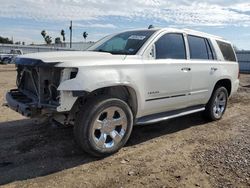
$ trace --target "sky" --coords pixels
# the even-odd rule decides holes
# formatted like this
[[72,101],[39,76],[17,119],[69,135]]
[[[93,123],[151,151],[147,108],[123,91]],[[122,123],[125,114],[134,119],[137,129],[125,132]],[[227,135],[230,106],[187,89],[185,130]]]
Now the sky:
[[27,44],[34,43],[45,43],[41,35],[41,31],[44,30],[53,38],[60,37],[60,31],[64,28],[66,35],[66,41],[69,41],[69,28],[70,20],[73,20],[73,42],[84,41],[82,34],[85,30],[89,35],[86,41],[95,41],[109,34],[131,29],[142,28],[146,28],[151,24],[157,27],[188,28],[220,36],[232,42],[237,48],[241,49],[250,50],[250,0],[192,0],[177,0],[173,1],[163,0],[128,0],[124,1],[112,0],[7,0],[0,0],[0,36],[11,38],[13,37],[14,41],[23,41]]

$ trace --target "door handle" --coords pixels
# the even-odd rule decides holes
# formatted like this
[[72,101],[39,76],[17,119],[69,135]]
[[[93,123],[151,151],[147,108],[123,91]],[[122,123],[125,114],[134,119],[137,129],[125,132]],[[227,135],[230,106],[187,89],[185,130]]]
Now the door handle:
[[213,67],[212,66],[211,71],[215,71],[214,72],[218,70],[218,68]]
[[191,68],[187,67],[185,67],[181,69],[182,71],[186,72],[191,71]]

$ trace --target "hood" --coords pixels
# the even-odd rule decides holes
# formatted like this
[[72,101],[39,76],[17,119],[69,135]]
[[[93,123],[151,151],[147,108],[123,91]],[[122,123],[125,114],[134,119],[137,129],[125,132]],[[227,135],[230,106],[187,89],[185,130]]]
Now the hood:
[[121,61],[125,59],[126,55],[113,55],[109,53],[98,52],[88,51],[60,51],[56,52],[48,52],[34,53],[18,56],[19,62],[21,59],[23,63],[25,61],[23,60],[30,61],[37,61],[42,62],[48,64],[53,63],[51,64],[59,63],[68,66],[72,65],[72,63],[77,64],[87,65],[98,64],[104,64],[108,63],[109,64],[113,62],[114,61],[120,60]]

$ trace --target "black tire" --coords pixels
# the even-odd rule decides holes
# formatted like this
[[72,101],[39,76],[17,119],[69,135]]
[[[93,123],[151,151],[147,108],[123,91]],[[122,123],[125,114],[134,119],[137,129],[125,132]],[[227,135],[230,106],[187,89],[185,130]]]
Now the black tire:
[[[133,126],[133,117],[132,112],[129,106],[123,101],[119,99],[108,96],[98,96],[90,99],[86,103],[81,109],[77,116],[75,124],[74,129],[75,140],[84,151],[92,155],[99,157],[104,157],[115,153],[124,146],[130,137]],[[120,141],[115,144],[110,148],[104,148],[98,146],[96,137],[100,136],[99,140],[103,134],[103,130],[107,131],[101,128],[99,133],[95,137],[96,133],[92,131],[98,131],[98,129],[95,130],[94,125],[95,127],[95,122],[100,121],[98,118],[103,116],[102,124],[105,120],[105,113],[107,114],[106,121],[108,118],[108,112],[105,112],[105,109],[112,109],[118,108],[122,112],[123,116],[126,116],[126,130],[121,128],[123,136],[119,137]],[[112,141],[112,137],[106,134],[104,144],[105,146],[109,136],[110,143]],[[115,138],[112,142],[115,143]],[[117,114],[117,111],[113,112]],[[108,127],[107,125],[102,127]],[[115,120],[114,117],[113,115],[113,120]],[[110,131],[116,131],[116,127],[115,130]]]
[[[204,114],[207,119],[211,121],[213,121],[220,120],[223,116],[226,110],[228,101],[228,92],[226,88],[222,86],[219,86],[215,88],[211,97],[205,108]],[[221,105],[220,106],[218,102],[216,104],[216,100],[218,101],[218,99],[219,95],[224,96],[224,99],[220,101]],[[217,110],[217,114],[216,112]]]

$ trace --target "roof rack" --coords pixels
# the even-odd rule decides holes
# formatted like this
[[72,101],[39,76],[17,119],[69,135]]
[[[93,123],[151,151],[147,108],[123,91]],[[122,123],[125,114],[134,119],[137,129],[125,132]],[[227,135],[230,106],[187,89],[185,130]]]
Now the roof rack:
[[190,32],[191,32],[198,35],[206,35],[211,37],[220,39],[225,40],[223,37],[218,36],[210,34],[203,32],[198,31],[190,29],[183,29],[183,31]]

